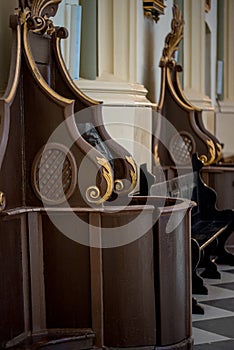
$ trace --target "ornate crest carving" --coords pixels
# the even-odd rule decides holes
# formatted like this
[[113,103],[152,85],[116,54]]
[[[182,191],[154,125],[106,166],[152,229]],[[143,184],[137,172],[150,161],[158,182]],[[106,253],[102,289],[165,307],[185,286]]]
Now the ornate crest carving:
[[177,5],[173,5],[173,18],[171,22],[171,32],[166,36],[165,40],[165,44],[160,62],[160,66],[164,66],[167,62],[172,63],[174,62],[174,52],[178,50],[178,46],[183,37],[183,32],[184,22],[181,11],[180,10]]
[[39,33],[44,34],[45,32],[50,35],[55,31],[52,20],[49,18],[55,16],[59,3],[63,0],[19,0],[19,16],[22,23],[27,22],[28,28],[33,31]]

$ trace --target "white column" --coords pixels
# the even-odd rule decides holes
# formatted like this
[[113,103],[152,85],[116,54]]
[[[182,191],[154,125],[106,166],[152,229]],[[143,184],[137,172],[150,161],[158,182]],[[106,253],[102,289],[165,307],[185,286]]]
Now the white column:
[[113,0],[99,0],[98,3],[98,71],[100,77],[107,77],[113,74],[113,20]]
[[136,0],[129,0],[129,60],[128,65],[129,65],[128,69],[129,73],[129,81],[133,82],[137,82],[137,68],[138,60],[137,53],[138,35],[137,26],[138,18],[138,14]]
[[196,94],[199,96],[204,95],[205,81],[205,74],[204,70],[205,64],[205,1],[203,0],[196,1],[190,0],[186,0],[184,3],[184,18],[185,22],[184,31],[184,85],[186,91],[192,90],[194,94]]
[[128,81],[129,75],[129,54],[128,50],[129,46],[129,32],[128,28],[129,18],[129,0],[113,0],[113,42],[114,48],[113,46],[114,69],[114,76],[122,80]]
[[233,62],[234,58],[234,44],[233,40],[234,30],[234,22],[233,18],[234,14],[234,1],[232,0],[225,0],[225,29],[224,36],[225,34],[224,43],[224,63],[225,61],[224,70],[224,99],[226,100],[233,101],[233,105],[234,103],[234,66]]
[[224,99],[218,102],[216,117],[216,133],[219,138],[224,144],[224,155],[234,155],[234,140],[233,135],[234,113],[234,67],[233,63],[234,59],[234,43],[233,39],[234,33],[234,0],[223,0],[224,8],[224,39],[223,37],[224,45]]
[[144,19],[143,4],[142,0],[98,0],[98,76],[96,81],[85,80],[81,79],[76,82],[79,87],[92,98],[103,101],[103,116],[105,125],[111,136],[131,152],[138,165],[144,162],[148,163],[148,169],[151,170],[151,157],[152,104],[146,97],[147,91],[142,83],[139,79],[139,63],[142,53],[142,43],[144,40]]
[[98,5],[98,68],[99,73],[98,75],[100,79],[112,79],[130,82],[136,82],[136,31],[137,13],[136,0],[99,0]]

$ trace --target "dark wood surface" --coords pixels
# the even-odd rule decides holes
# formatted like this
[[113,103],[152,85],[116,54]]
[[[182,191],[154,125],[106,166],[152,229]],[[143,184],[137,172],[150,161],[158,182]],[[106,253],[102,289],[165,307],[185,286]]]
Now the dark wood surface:
[[[92,223],[85,234],[90,235],[91,231],[97,235],[102,232],[101,223],[104,228],[110,228],[110,235],[112,227],[121,227],[136,219],[140,212],[142,229],[152,221],[153,217],[160,214],[159,218],[148,232],[138,239],[126,245],[114,248],[104,249],[86,247],[65,237],[51,223],[45,211],[38,208],[23,210],[5,212],[5,219],[15,222],[15,216],[27,218],[28,226],[22,226],[21,238],[15,252],[20,253],[24,244],[24,257],[20,259],[11,284],[15,285],[15,278],[20,276],[21,283],[16,291],[17,309],[3,311],[1,319],[5,320],[5,315],[12,316],[14,323],[10,325],[15,328],[15,336],[20,337],[11,339],[12,334],[2,336],[9,346],[22,340],[32,333],[33,337],[16,346],[20,348],[35,349],[41,344],[45,345],[56,336],[64,347],[65,335],[71,343],[80,333],[85,335],[85,328],[95,332],[95,345],[100,346],[97,340],[102,341],[103,346],[113,348],[151,346],[166,346],[174,350],[173,344],[182,342],[181,349],[191,349],[191,296],[190,273],[190,237],[188,228],[190,224],[190,206],[182,200],[176,208],[172,199],[167,201],[165,207],[160,207],[162,199],[152,197],[145,207],[146,197],[137,197],[132,200],[131,205],[120,214],[116,215],[109,211],[102,210],[93,214],[92,210],[79,213],[79,208],[76,209],[77,214],[82,216],[85,221]],[[164,233],[174,210],[181,220],[179,225],[170,232]],[[60,209],[54,212],[64,220],[69,213]],[[16,315],[21,304],[21,328],[18,328]],[[126,235],[132,235],[134,225],[124,231]],[[8,324],[4,322],[4,328],[8,331]],[[46,338],[44,330],[51,336]],[[5,230],[1,225],[1,235]],[[103,267],[98,273],[98,265]],[[77,349],[81,342],[77,340]],[[97,318],[103,314],[103,319]],[[20,297],[21,303],[17,303]]]
[[208,185],[216,190],[217,196],[217,207],[220,209],[234,209],[234,166],[223,165],[204,167],[202,170],[202,176]]
[[25,218],[15,217],[14,219],[1,221],[0,228],[0,244],[1,248],[0,259],[1,272],[0,305],[0,311],[1,315],[0,320],[0,344],[4,343],[8,339],[13,338],[20,334],[25,332],[24,307],[24,299],[23,272],[21,267],[23,258],[22,253],[25,254],[22,248],[21,233],[21,222]]
[[[216,191],[217,195],[217,209],[230,209],[234,210],[234,168],[232,164],[220,164],[222,165],[205,167],[202,170],[202,176],[205,182],[212,188]],[[232,234],[227,240],[226,244],[228,248],[234,245],[234,234]]]

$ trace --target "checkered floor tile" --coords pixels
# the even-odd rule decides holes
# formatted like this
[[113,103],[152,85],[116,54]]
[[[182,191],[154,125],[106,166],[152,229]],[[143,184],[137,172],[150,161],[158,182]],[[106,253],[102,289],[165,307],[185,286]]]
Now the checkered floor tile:
[[205,279],[205,283],[208,288],[208,295],[194,295],[199,303],[199,304],[203,306],[205,313],[204,315],[193,315],[193,326],[194,346],[194,350],[234,350],[234,268],[220,265],[219,270],[221,273],[221,280],[215,280]]

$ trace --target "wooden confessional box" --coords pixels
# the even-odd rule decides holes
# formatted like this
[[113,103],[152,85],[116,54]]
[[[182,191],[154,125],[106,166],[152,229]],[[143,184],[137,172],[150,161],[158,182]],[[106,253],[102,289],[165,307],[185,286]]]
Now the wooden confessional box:
[[[160,163],[165,171],[165,175],[168,179],[191,170],[191,155],[196,152],[204,165],[202,172],[205,182],[217,192],[217,204],[220,209],[229,208],[234,208],[234,189],[233,182],[234,170],[233,159],[224,159],[222,153],[222,145],[215,135],[208,131],[204,125],[202,118],[202,110],[193,105],[185,96],[181,87],[179,74],[183,69],[176,61],[174,57],[175,50],[178,50],[178,46],[183,37],[183,30],[184,22],[180,11],[177,6],[173,7],[173,14],[172,29],[165,39],[165,44],[160,62],[161,72],[161,92],[157,112],[158,114],[157,123],[162,125],[157,126],[160,131],[160,141],[158,136],[159,132],[155,132],[154,145],[154,152],[156,164],[160,158]],[[223,187],[223,183],[226,184],[224,194]]]
[[[161,92],[157,112],[155,128],[159,130],[155,132],[153,151],[155,158],[155,168],[154,173],[157,173],[158,164],[162,165],[164,179],[168,180],[192,171],[191,160],[192,153],[197,153],[204,166],[202,170],[202,177],[205,183],[216,191],[217,195],[217,200],[216,204],[218,209],[234,209],[234,169],[233,158],[225,159],[222,153],[222,145],[215,135],[208,131],[204,125],[202,118],[202,110],[194,106],[185,96],[180,83],[180,79],[179,75],[183,69],[175,60],[174,55],[183,36],[183,29],[184,23],[181,12],[177,6],[173,7],[173,18],[171,28],[171,32],[165,37],[165,44],[160,62],[161,72]],[[233,235],[227,241],[233,245]],[[225,190],[223,185],[225,182]]]
[[134,190],[137,180],[137,167],[131,155],[110,137],[102,123],[101,104],[85,96],[73,83],[64,64],[60,49],[60,40],[68,35],[66,29],[54,27],[50,17],[55,15],[60,1],[20,1],[15,15],[11,16],[10,21],[13,35],[12,60],[8,86],[4,95],[0,100],[1,132],[0,143],[0,186],[1,190],[0,243],[0,341],[2,348],[23,349],[58,349],[123,348],[188,349],[192,349],[191,318],[190,245],[190,217],[191,205],[189,201],[152,197],[133,197],[128,194]]

